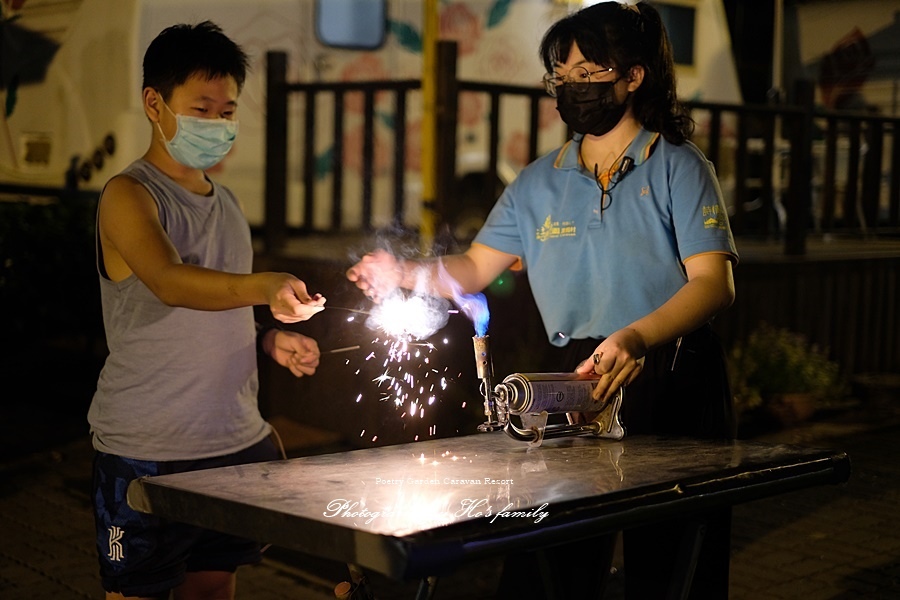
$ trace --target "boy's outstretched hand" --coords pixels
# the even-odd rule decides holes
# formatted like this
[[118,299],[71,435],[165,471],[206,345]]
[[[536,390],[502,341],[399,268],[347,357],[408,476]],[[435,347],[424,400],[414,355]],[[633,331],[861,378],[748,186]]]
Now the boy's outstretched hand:
[[277,279],[272,283],[269,303],[270,309],[274,317],[278,320],[285,323],[294,323],[309,319],[315,314],[324,310],[325,299],[320,293],[310,297],[304,282],[290,274],[273,274]]

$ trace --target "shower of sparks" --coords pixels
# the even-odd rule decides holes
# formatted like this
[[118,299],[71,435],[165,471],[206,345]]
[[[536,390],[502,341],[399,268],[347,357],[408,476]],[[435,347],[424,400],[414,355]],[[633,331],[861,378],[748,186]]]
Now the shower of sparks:
[[[381,387],[387,387],[387,392],[382,400],[391,400],[399,407],[410,401],[409,415],[418,413],[420,418],[425,415],[421,406],[425,385],[417,374],[417,369],[425,370],[422,379],[426,379],[437,370],[424,368],[432,362],[429,356],[435,349],[434,343],[418,341],[431,335],[446,324],[448,317],[447,300],[425,295],[408,295],[404,293],[396,293],[374,308],[366,322],[367,326],[384,332],[387,337],[381,345],[387,350],[383,362],[384,372],[373,380]],[[374,359],[377,353],[373,351],[365,359]],[[441,378],[441,387],[446,390],[445,378]],[[373,343],[378,343],[377,337]]]
[[[379,372],[372,380],[379,391],[378,402],[392,403],[403,420],[425,421],[428,414],[427,408],[438,405],[440,398],[439,391],[447,389],[453,378],[448,372],[450,368],[433,365],[433,354],[437,349],[434,343],[426,341],[417,341],[411,334],[398,337],[377,337],[372,340],[373,349],[367,353],[364,360],[373,362],[379,365]],[[437,434],[437,426],[429,423],[427,436],[432,437]],[[357,403],[363,402],[366,394],[360,393],[356,399]],[[376,442],[378,438],[376,434],[370,441]],[[365,429],[359,435],[364,438]],[[419,441],[419,435],[415,435],[415,441]],[[359,374],[362,370],[357,369],[355,373]],[[443,343],[449,343],[444,338]]]
[[[435,344],[426,340],[447,324],[449,315],[460,311],[449,309],[451,301],[424,293],[399,290],[368,311],[359,311],[348,320],[366,315],[365,326],[380,333],[373,340],[370,350],[361,350],[358,355],[378,366],[373,382],[378,390],[378,401],[392,404],[403,421],[418,430],[422,426],[427,426],[427,437],[437,436],[437,426],[425,419],[440,402],[441,392],[446,391],[453,376],[446,372],[450,369],[435,364]],[[487,328],[488,313],[484,295],[471,296],[454,293],[453,300],[473,323],[478,333],[483,335]],[[357,404],[365,400],[361,393],[356,400]],[[449,345],[449,339],[443,337],[442,344]],[[379,437],[374,435],[370,438],[374,443]],[[420,436],[417,432],[413,441],[418,441]]]

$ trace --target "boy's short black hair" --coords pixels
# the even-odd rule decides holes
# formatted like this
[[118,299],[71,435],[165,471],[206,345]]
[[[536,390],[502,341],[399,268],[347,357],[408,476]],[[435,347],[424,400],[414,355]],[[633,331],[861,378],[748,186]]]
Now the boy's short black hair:
[[233,77],[240,91],[245,81],[249,62],[248,57],[241,47],[225,35],[220,27],[211,21],[204,21],[196,25],[182,24],[173,25],[162,31],[150,44],[143,58],[143,88],[154,88],[167,100],[175,88],[183,84],[194,74],[203,74],[209,79],[227,76]]

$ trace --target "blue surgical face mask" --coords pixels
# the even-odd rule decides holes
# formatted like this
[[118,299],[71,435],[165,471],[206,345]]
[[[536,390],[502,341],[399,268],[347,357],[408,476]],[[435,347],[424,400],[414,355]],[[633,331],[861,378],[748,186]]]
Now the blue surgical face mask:
[[[202,118],[178,114],[175,113],[162,101],[167,110],[176,117],[177,130],[172,140],[166,140],[165,134],[161,135],[168,151],[175,160],[188,167],[203,170],[207,169],[219,163],[228,153],[232,147],[238,131],[238,121],[221,118]],[[161,126],[157,124],[162,134]]]

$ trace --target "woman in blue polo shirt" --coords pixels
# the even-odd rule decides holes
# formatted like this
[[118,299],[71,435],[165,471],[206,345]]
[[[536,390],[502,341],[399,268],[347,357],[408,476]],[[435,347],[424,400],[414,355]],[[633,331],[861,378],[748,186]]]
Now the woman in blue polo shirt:
[[[539,51],[547,71],[544,82],[566,124],[575,134],[567,144],[530,164],[503,193],[470,248],[463,254],[406,262],[380,250],[367,255],[348,271],[348,278],[376,302],[397,287],[421,289],[423,272],[437,294],[453,295],[437,275],[440,266],[469,294],[483,289],[508,268],[522,261],[552,349],[546,371],[594,371],[602,376],[594,394],[608,399],[622,385],[628,386],[621,414],[628,435],[647,433],[729,438],[736,432],[723,352],[708,323],[734,300],[732,268],[738,259],[714,168],[689,138],[694,124],[677,99],[674,66],[668,37],[657,11],[647,3],[602,2],[574,13],[551,26]],[[691,530],[676,522],[625,533],[626,592],[629,598],[664,597],[668,566],[677,549],[677,539]],[[710,527],[689,597],[727,597],[729,513],[707,516]],[[603,575],[609,547],[592,541],[580,547],[568,546],[560,554],[568,570],[583,559],[579,572]],[[532,567],[505,572],[502,595],[527,597],[537,589],[526,580],[520,586],[515,579]],[[566,578],[571,597],[594,597],[596,577]]]
[[[548,71],[543,83],[557,102],[560,115],[575,134],[569,143],[528,165],[502,195],[466,253],[422,261],[399,261],[382,250],[368,255],[348,271],[349,279],[376,301],[398,286],[414,288],[426,267],[436,269],[438,260],[467,294],[482,290],[505,270],[522,261],[552,349],[547,370],[594,371],[603,376],[594,393],[608,398],[622,385],[629,386],[621,416],[629,434],[650,433],[732,438],[735,430],[723,353],[709,326],[711,319],[734,301],[732,269],[737,257],[719,184],[712,165],[689,139],[694,124],[676,98],[674,65],[667,35],[656,10],[644,2],[634,5],[604,2],[576,12],[553,25],[544,38],[539,52]],[[450,294],[437,277],[431,277],[436,293]]]

